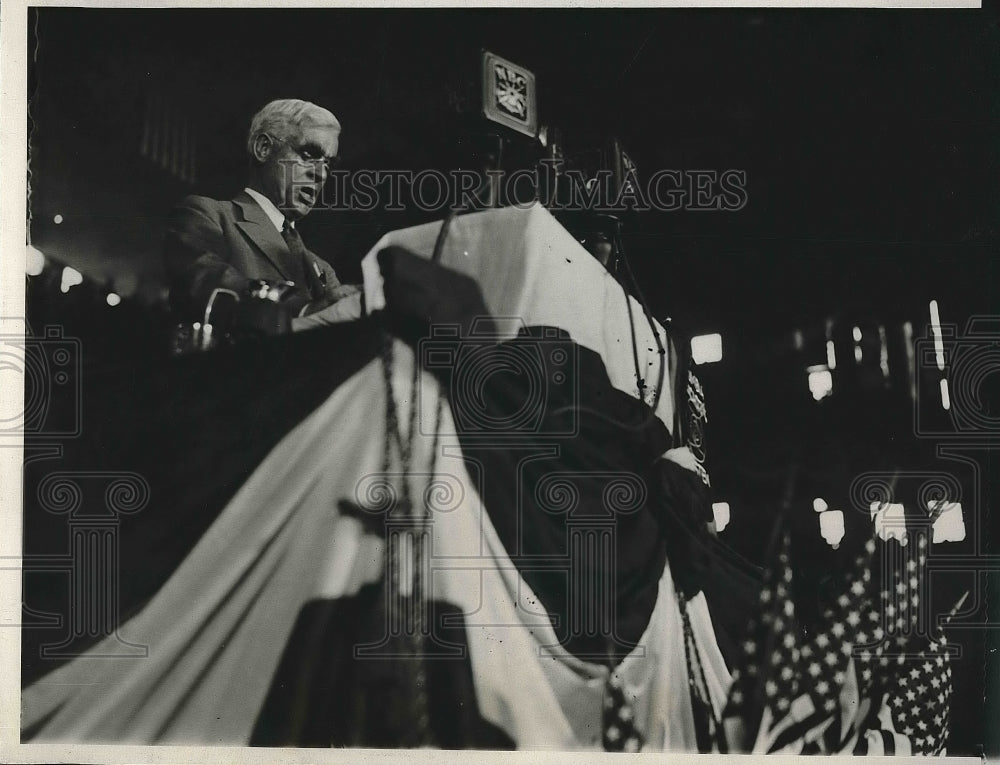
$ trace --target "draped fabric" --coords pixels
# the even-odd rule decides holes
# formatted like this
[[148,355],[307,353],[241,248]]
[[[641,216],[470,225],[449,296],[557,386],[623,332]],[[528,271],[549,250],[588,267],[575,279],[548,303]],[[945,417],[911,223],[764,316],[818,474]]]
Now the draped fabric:
[[[237,744],[248,742],[298,615],[309,601],[350,596],[381,575],[382,540],[365,530],[364,520],[340,512],[342,501],[378,510],[373,486],[386,478],[381,464],[386,425],[371,413],[383,411],[387,400],[379,361],[374,361],[338,388],[329,399],[282,440],[247,481],[169,581],[140,614],[120,627],[119,635],[150,647],[147,658],[111,659],[85,655],[42,678],[23,693],[23,725],[40,741]],[[601,699],[605,666],[578,659],[561,647],[546,612],[509,558],[462,459],[449,407],[441,407],[438,459],[432,472],[421,477],[432,515],[432,574],[428,581],[428,599],[454,604],[464,615],[478,713],[522,748],[567,748],[599,746]],[[617,670],[636,700],[636,718],[652,748],[693,750],[695,739],[683,652],[681,619],[668,566],[663,568],[651,617],[637,648],[623,659]],[[409,396],[413,354],[404,343],[395,343],[392,381],[401,421],[408,422],[410,406],[418,406],[412,438],[414,465],[428,465],[435,434],[421,431],[419,424],[436,421],[438,383],[427,373],[420,374],[416,401]],[[711,697],[721,703],[729,680],[703,597],[687,604],[701,658],[709,677]],[[397,463],[388,480],[399,481]]]
[[[657,321],[651,327],[637,301],[627,296],[620,283],[564,229],[540,203],[524,209],[516,207],[473,213],[453,218],[446,230],[439,257],[441,265],[474,279],[481,290],[492,325],[496,339],[511,339],[527,326],[552,326],[567,330],[576,343],[601,355],[614,388],[656,407],[656,414],[667,427],[672,428],[674,400],[667,392],[656,397],[661,368],[666,362],[659,349],[667,346],[667,333]],[[426,258],[431,258],[443,225],[437,222],[385,234],[362,261],[366,306],[370,312],[386,307],[384,284],[377,257],[386,246],[400,246]],[[664,385],[670,379],[664,366]]]

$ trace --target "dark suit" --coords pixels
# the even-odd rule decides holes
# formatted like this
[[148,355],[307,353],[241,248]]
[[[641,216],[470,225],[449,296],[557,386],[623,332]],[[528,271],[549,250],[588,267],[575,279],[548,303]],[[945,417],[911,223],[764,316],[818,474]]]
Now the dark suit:
[[257,202],[244,191],[228,202],[201,196],[189,196],[173,209],[169,217],[165,251],[165,263],[171,289],[171,304],[183,315],[195,318],[201,315],[213,290],[218,287],[231,289],[243,298],[247,293],[248,281],[257,279],[293,281],[297,285],[293,295],[284,303],[292,316],[317,310],[335,301],[337,296],[334,292],[340,283],[333,268],[323,259],[308,251],[304,262],[292,255],[283,237]]

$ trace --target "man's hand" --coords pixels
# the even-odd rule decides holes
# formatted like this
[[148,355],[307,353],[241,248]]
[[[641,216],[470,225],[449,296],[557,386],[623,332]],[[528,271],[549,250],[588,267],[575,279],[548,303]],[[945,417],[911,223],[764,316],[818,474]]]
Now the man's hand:
[[308,302],[301,310],[298,314],[300,318],[318,313],[324,310],[346,298],[359,295],[362,291],[360,285],[346,284],[342,284],[328,290],[327,294],[321,299]]
[[293,332],[305,330],[358,319],[362,318],[363,312],[361,303],[362,295],[360,290],[355,290],[352,294],[335,302],[323,309],[309,315],[291,319],[291,327]]

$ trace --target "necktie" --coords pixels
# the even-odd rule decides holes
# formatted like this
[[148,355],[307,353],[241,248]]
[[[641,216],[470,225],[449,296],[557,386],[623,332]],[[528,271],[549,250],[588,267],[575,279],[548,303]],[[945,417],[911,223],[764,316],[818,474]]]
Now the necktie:
[[313,269],[313,261],[308,255],[301,238],[296,228],[286,221],[281,232],[291,254],[296,276],[296,282],[308,291],[313,299],[320,299],[323,294],[323,289],[318,276]]

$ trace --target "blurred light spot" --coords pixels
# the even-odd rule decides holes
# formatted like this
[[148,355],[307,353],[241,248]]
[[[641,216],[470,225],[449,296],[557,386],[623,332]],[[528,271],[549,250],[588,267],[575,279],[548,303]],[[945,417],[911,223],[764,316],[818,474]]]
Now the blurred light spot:
[[933,337],[935,352],[935,358],[939,370],[944,371],[945,367],[943,339],[941,329],[940,318],[937,300],[931,300],[929,304],[929,309],[931,321],[931,329]]
[[43,252],[28,244],[26,258],[26,274],[30,276],[36,276],[41,274],[44,269],[46,261]]
[[815,512],[823,512],[828,510],[828,503],[822,498],[817,497],[813,501],[813,508]]
[[691,346],[692,358],[695,364],[701,364],[712,363],[720,361],[723,355],[721,335],[717,333],[692,337],[691,342]]
[[821,534],[828,544],[836,548],[842,540],[845,534],[844,519],[843,511],[837,510],[828,510],[820,513],[819,517]]
[[108,293],[106,300],[108,305],[113,307],[119,305],[121,302],[121,297],[115,293]]
[[932,543],[964,541],[966,533],[961,503],[951,502],[943,503],[929,503],[928,509],[933,513],[939,513],[933,524],[933,532]]
[[62,215],[60,214],[56,214],[53,219],[54,223],[58,225],[62,223],[64,219]]
[[810,392],[816,401],[831,395],[833,391],[833,380],[832,375],[828,368],[823,364],[807,368],[808,376],[808,384]]
[[903,547],[907,544],[907,536],[904,507],[901,503],[884,503],[872,502],[871,511],[876,533],[884,542],[891,538],[896,538]]
[[60,289],[63,293],[67,293],[71,287],[81,284],[83,280],[82,273],[71,267],[67,266],[63,269]]
[[911,400],[916,402],[916,378],[915,355],[913,340],[913,330],[912,323],[908,321],[903,324],[904,342],[907,360],[907,371],[910,389]]
[[730,520],[730,505],[726,502],[717,502],[712,504],[712,508],[716,532],[722,532],[728,524]]
[[941,402],[944,410],[950,410],[950,398],[947,378],[943,378],[940,381]]
[[793,341],[795,350],[802,350],[804,346],[804,338],[803,334],[801,330],[794,330]]
[[888,379],[889,375],[888,354],[888,349],[886,331],[884,325],[879,325],[878,330],[880,341],[880,367],[884,378]]

